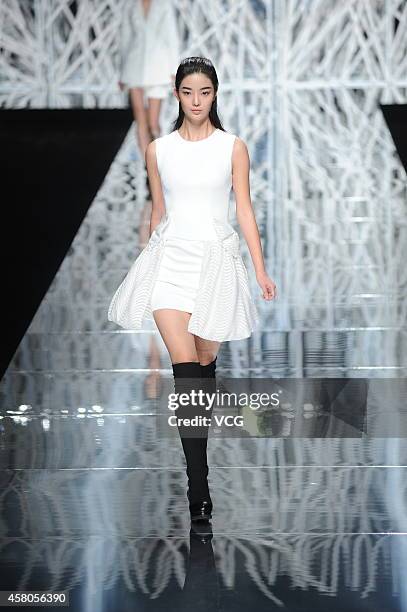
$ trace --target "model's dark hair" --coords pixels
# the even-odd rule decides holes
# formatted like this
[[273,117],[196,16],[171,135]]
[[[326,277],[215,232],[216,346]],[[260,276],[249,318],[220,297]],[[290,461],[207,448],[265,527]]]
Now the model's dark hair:
[[[218,80],[216,71],[211,61],[207,58],[196,56],[184,58],[178,67],[175,77],[175,89],[179,92],[180,86],[183,79],[187,76],[194,73],[202,73],[209,77],[213,85],[215,92],[215,96],[209,114],[209,118],[214,127],[219,129],[225,131],[218,116],[217,109],[217,102]],[[184,113],[179,101],[179,111],[178,116],[174,122],[172,129],[173,131],[181,127],[184,117]]]

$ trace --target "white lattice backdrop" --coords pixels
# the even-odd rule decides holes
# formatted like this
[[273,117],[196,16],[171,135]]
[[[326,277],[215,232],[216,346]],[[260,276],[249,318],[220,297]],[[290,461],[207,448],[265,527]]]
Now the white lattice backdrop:
[[[184,56],[198,54],[210,57],[216,65],[221,85],[219,97],[220,114],[226,128],[240,135],[248,144],[252,160],[251,193],[269,261],[269,273],[277,282],[280,299],[272,304],[258,302],[272,327],[327,327],[393,325],[406,324],[406,313],[401,294],[406,285],[406,199],[405,176],[377,104],[405,102],[407,86],[407,2],[394,0],[175,0]],[[122,0],[1,0],[0,5],[1,46],[0,87],[1,104],[6,107],[120,107],[128,102],[117,88],[118,33]],[[131,229],[123,232],[123,214],[132,220],[143,196],[136,196],[124,210],[121,202],[120,219],[107,229],[118,249],[132,237]],[[164,104],[161,125],[166,132],[178,106],[170,96]],[[142,165],[133,163],[123,168],[123,176],[140,173]]]

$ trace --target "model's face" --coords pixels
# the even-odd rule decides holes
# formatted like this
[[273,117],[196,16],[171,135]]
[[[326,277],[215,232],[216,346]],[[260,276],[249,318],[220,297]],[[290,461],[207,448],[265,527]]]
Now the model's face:
[[185,115],[192,121],[200,122],[209,115],[210,109],[215,96],[214,88],[210,79],[205,75],[201,73],[195,73],[185,77],[181,83],[178,94],[175,92],[176,97],[180,101],[182,109]]

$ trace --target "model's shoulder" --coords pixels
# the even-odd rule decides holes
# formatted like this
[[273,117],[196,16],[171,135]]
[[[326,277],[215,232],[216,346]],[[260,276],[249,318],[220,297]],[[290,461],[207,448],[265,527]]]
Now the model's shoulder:
[[162,135],[158,138],[164,139],[168,139],[173,138],[176,134],[176,130],[174,130],[170,132]]
[[221,135],[225,138],[231,139],[235,137],[235,134],[232,133],[228,131],[221,129],[218,130],[218,131],[220,135]]
[[170,132],[172,133],[162,135],[156,138],[150,142],[147,146],[147,148],[154,149],[161,147],[161,145],[169,141],[172,137],[173,132]]
[[219,130],[225,139],[227,138],[229,141],[239,143],[241,143],[236,145],[237,146],[245,146],[244,142],[237,134],[223,130]]
[[172,133],[162,135],[153,140],[147,145],[146,150],[146,160],[153,160],[154,158],[157,160],[157,164],[160,165],[160,160],[165,153],[168,148],[167,145],[172,139],[174,132],[170,132]]
[[222,131],[223,136],[228,143],[229,141],[231,148],[232,146],[232,151],[233,155],[244,155],[248,153],[248,150],[246,144],[237,134],[229,132]]
[[153,141],[152,142],[158,143],[158,146],[160,146],[162,142],[164,144],[168,142],[169,142],[174,139],[175,131],[174,131],[167,134],[164,134],[158,137]]
[[234,144],[233,151],[238,153],[248,153],[248,148],[244,140],[237,135],[234,135]]

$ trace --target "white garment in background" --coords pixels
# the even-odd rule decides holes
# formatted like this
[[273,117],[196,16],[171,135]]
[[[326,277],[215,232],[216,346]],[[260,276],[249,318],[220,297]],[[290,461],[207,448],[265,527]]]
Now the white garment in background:
[[121,39],[121,51],[120,80],[128,87],[145,87],[157,85],[171,85],[171,75],[176,73],[180,60],[180,43],[175,10],[172,0],[152,0],[146,18],[145,16],[141,0],[124,0],[120,35]]
[[157,308],[175,308],[192,313],[188,325],[188,331],[208,340],[237,340],[249,337],[258,321],[258,313],[249,291],[247,272],[239,250],[239,237],[229,221],[229,200],[232,183],[232,153],[235,135],[216,128],[207,138],[196,141],[185,140],[176,130],[155,140],[157,163],[163,190],[166,213],[154,230],[146,246],[137,258],[112,298],[108,313],[108,319],[127,329],[140,329],[144,317],[153,319],[152,312]]

